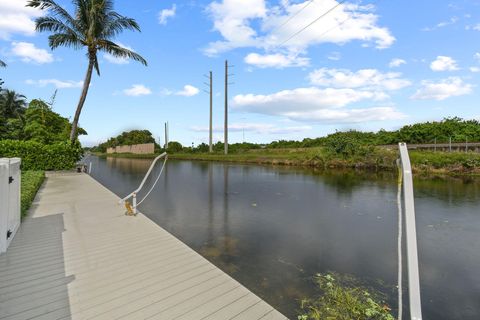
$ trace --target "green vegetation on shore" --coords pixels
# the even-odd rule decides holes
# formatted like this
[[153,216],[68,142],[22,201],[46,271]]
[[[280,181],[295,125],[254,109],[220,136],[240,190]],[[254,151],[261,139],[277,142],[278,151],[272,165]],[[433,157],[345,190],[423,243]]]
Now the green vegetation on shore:
[[21,168],[23,170],[68,170],[73,168],[82,155],[83,151],[78,143],[73,145],[68,141],[53,143],[55,144],[44,144],[34,141],[0,140],[0,157],[12,158],[17,157],[22,159]]
[[[218,161],[259,164],[307,166],[321,169],[334,168],[366,169],[371,170],[395,170],[398,153],[397,148],[391,149],[382,146],[388,144],[395,144],[399,141],[410,143],[418,143],[445,142],[451,138],[453,142],[466,141],[480,141],[480,122],[473,120],[463,120],[459,118],[452,118],[437,122],[428,122],[405,126],[398,130],[389,132],[384,130],[375,133],[354,131],[338,132],[319,138],[300,141],[276,141],[264,145],[249,143],[238,143],[229,145],[230,154],[223,155],[223,143],[217,142],[213,147],[214,153],[208,153],[208,145],[202,144],[195,147],[185,147],[177,142],[170,142],[167,150],[157,147],[157,153],[167,151],[171,159]],[[410,153],[413,169],[416,173],[461,175],[470,174],[480,174],[480,154],[472,152],[439,152],[412,150]],[[151,132],[135,130],[130,132],[125,132],[92,149],[103,156],[107,147],[119,145],[131,141],[138,143],[152,142]],[[109,157],[143,158],[154,158],[156,155],[110,154]]]
[[27,212],[31,205],[35,197],[45,178],[45,175],[43,171],[22,171],[21,178],[21,215],[23,219],[27,214]]
[[[374,147],[369,153],[348,157],[344,157],[330,153],[323,148],[285,149],[271,149],[251,150],[247,152],[227,155],[216,153],[179,153],[169,154],[169,159],[186,160],[213,161],[252,164],[277,165],[304,166],[322,169],[358,169],[391,171],[396,170],[396,160],[398,156],[397,150],[388,149],[380,147]],[[414,172],[422,174],[465,175],[480,174],[480,154],[474,153],[418,151],[409,151]],[[108,154],[96,153],[100,156],[107,157],[154,159],[158,154],[145,155],[133,154]]]
[[[55,99],[55,93],[49,103],[39,99],[34,99],[27,103],[26,97],[12,90],[2,89],[0,93],[0,157],[17,157],[22,158],[22,170],[64,170],[73,168],[83,153],[83,151],[77,139],[73,144],[68,141],[71,128],[71,124],[67,118],[61,116],[52,109]],[[80,127],[77,131],[78,135],[87,133]]]

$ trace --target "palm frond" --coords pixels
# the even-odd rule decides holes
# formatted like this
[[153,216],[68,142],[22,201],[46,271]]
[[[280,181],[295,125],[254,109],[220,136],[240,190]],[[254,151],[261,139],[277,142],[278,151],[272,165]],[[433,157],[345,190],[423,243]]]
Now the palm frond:
[[49,46],[53,49],[51,50],[55,49],[60,46],[71,47],[75,49],[81,49],[84,45],[85,47],[85,41],[81,39],[78,38],[76,34],[64,33],[58,33],[49,36]]
[[93,58],[94,68],[97,73],[98,76],[100,76],[100,70],[98,62],[98,58],[96,54],[95,55]]
[[138,24],[134,19],[118,15],[115,11],[109,14],[110,16],[102,31],[102,37],[105,38],[114,37],[120,33],[124,30],[140,31],[140,28]]
[[111,41],[107,40],[102,40],[98,42],[99,47],[99,50],[104,51],[110,54],[115,57],[122,58],[127,58],[141,63],[146,66],[147,66],[147,61],[141,56],[133,51],[130,50],[120,46]]
[[75,28],[76,26],[76,20],[63,8],[59,5],[53,0],[29,0],[26,6],[29,7],[39,8],[43,10],[44,9],[48,9],[55,16],[65,21],[70,27]]
[[62,21],[56,18],[52,17],[40,17],[36,19],[36,30],[40,32],[49,31],[53,32],[57,32],[77,34],[78,32],[71,27],[67,25]]

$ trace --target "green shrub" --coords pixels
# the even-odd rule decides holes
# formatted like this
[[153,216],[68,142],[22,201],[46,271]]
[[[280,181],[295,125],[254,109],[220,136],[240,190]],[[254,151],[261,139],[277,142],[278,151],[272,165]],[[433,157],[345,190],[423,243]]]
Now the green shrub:
[[336,134],[328,137],[325,142],[325,149],[327,152],[336,156],[340,156],[345,159],[353,157],[353,156],[362,155],[362,156],[368,154],[368,149],[370,149],[352,136],[344,134]]
[[170,154],[182,152],[183,148],[183,147],[180,143],[175,141],[172,141],[168,143],[167,153],[168,152]]
[[305,299],[301,301],[302,314],[298,316],[298,320],[321,320],[325,319],[348,320],[354,319],[361,320],[395,320],[390,312],[390,308],[381,301],[380,293],[368,289],[359,284],[357,280],[351,276],[331,273],[325,274],[317,274],[314,279],[318,287],[321,291],[322,295],[315,299]]
[[22,159],[22,170],[66,170],[75,167],[76,162],[80,159],[83,152],[79,144],[72,145],[70,142],[61,142],[49,145],[45,145],[37,142],[31,141],[4,140],[0,142],[0,157],[5,157],[10,158],[17,157]]
[[36,195],[38,190],[44,181],[45,175],[43,171],[22,171],[21,178],[21,212],[22,218],[26,216],[27,211],[30,207]]

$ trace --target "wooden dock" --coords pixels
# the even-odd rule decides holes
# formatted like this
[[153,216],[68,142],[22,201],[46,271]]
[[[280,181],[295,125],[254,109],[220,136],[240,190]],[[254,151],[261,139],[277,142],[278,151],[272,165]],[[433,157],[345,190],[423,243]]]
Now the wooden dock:
[[29,216],[23,223],[7,253],[0,256],[0,320],[27,319],[190,319],[194,320],[209,319],[242,319],[246,320],[287,318],[222,271],[142,214],[135,217],[125,216],[123,207],[117,204],[119,198],[87,174],[51,174],[38,194]]

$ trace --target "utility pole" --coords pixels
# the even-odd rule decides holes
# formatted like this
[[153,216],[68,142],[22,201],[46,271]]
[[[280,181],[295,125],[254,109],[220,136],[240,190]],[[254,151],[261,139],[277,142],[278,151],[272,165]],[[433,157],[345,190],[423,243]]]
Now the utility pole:
[[169,144],[168,135],[168,122],[165,122],[165,149],[168,149],[168,142]]
[[204,76],[209,79],[209,83],[203,83],[209,87],[209,91],[204,90],[202,90],[208,94],[209,94],[210,104],[209,126],[209,152],[212,153],[213,151],[213,74],[211,70],[208,75],[210,76],[204,75]]
[[225,63],[225,114],[224,135],[224,152],[226,156],[228,153],[228,86],[234,83],[229,83],[229,76],[234,74],[228,74],[229,67],[234,67],[228,65],[228,60],[226,60]]

